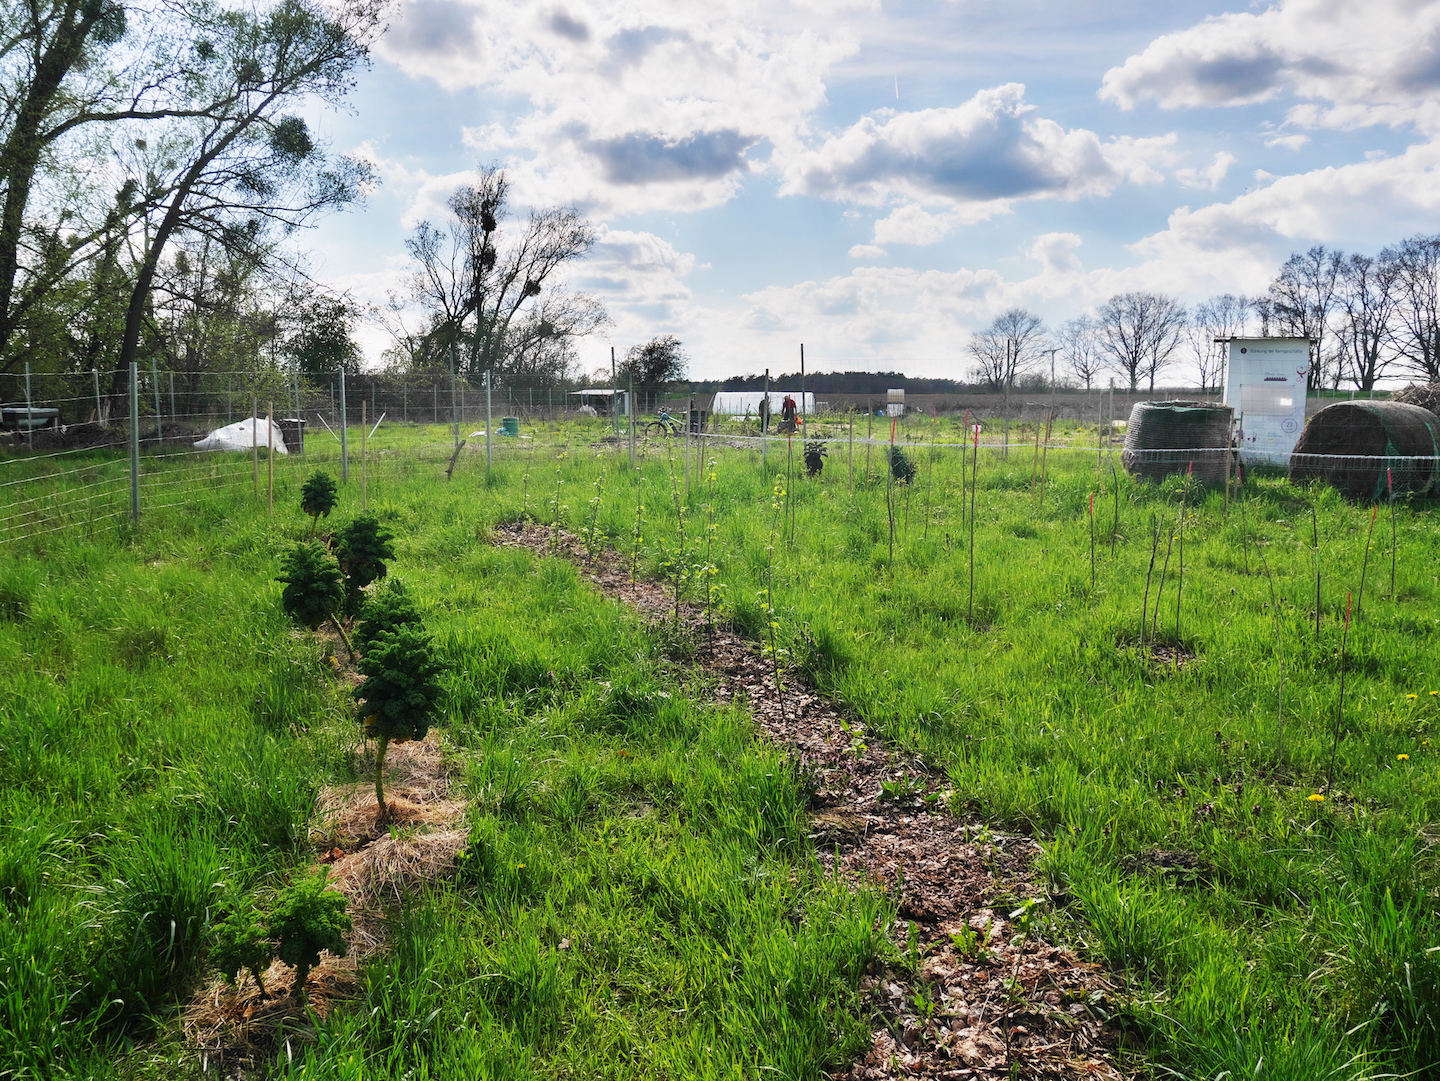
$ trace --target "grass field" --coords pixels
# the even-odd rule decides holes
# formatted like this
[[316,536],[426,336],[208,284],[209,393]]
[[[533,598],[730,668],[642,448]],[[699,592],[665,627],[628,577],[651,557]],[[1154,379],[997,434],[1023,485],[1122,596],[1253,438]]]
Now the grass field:
[[[1095,454],[1093,430],[1060,432],[1041,472],[1020,425],[1009,452],[962,456],[958,422],[909,425],[899,440],[919,472],[910,486],[887,482],[883,449],[848,448],[848,427],[832,425],[824,474],[803,477],[800,444],[712,445],[687,463],[682,440],[629,448],[598,444],[606,425],[553,429],[496,450],[493,470],[468,452],[447,484],[448,437],[438,429],[392,428],[372,444],[365,500],[398,536],[395,572],[413,586],[454,672],[445,733],[465,771],[473,842],[458,883],[398,913],[393,952],[368,970],[364,1000],[321,1028],[317,1043],[277,1067],[292,1076],[759,1076],[811,1077],[864,1042],[854,981],[880,950],[878,896],[851,897],[814,872],[793,772],[750,736],[743,716],[685,700],[666,638],[594,596],[566,565],[488,546],[491,525],[525,516],[567,527],[746,628],[895,744],[919,751],[950,775],[954,812],[1041,839],[1058,933],[1127,978],[1125,1017],[1161,1076],[1295,1079],[1440,1075],[1440,989],[1433,847],[1440,837],[1435,748],[1440,539],[1430,503],[1370,509],[1272,477],[1251,478],[1242,495],[1133,483]],[[163,1053],[124,1049],[197,980],[218,881],[266,891],[307,860],[303,823],[316,786],[354,770],[357,733],[311,642],[288,631],[278,613],[278,554],[309,525],[294,507],[300,481],[330,450],[314,438],[309,462],[278,462],[275,517],[253,495],[246,463],[196,465],[190,505],[60,531],[0,549],[0,651],[8,673],[0,732],[7,813],[0,836],[0,1072],[159,1075]],[[354,465],[336,519],[359,512],[359,469]]]

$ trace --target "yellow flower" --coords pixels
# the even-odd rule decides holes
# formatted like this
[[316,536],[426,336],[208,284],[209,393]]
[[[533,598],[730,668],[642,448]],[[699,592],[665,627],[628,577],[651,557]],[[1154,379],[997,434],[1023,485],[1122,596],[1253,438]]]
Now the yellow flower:
[[1412,700],[1418,698],[1418,694],[1412,693],[1408,693],[1410,694],[1406,694],[1406,698]]
[[526,865],[525,863],[520,863],[515,866],[517,870],[525,869]]
[[1323,795],[1316,793],[1307,797],[1308,801],[1315,802],[1323,802],[1325,798]]
[[1398,761],[1408,761],[1410,756],[1407,754],[1401,753],[1396,756]]
[[1436,696],[1440,696],[1440,690],[1433,690],[1429,692],[1430,696],[1434,697]]

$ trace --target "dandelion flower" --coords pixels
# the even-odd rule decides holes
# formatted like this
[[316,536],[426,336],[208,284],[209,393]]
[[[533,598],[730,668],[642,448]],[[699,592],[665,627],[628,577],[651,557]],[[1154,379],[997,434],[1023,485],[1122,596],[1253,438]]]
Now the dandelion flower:
[[1396,756],[1398,761],[1408,761],[1410,757],[1409,754],[1401,753]]
[[1418,694],[1410,693],[1405,696],[1408,699],[1413,700],[1418,698]]
[[525,869],[527,864],[523,863],[519,863],[515,866],[517,870]]
[[1307,800],[1311,802],[1323,802],[1325,798],[1322,794],[1316,793],[1307,797]]
[[1428,693],[1433,697],[1440,696],[1440,690],[1433,690]]

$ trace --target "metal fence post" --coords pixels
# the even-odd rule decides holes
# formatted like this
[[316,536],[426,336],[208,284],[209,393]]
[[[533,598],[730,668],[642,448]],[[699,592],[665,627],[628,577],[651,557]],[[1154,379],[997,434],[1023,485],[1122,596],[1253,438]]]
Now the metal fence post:
[[131,362],[129,368],[130,461],[131,507],[132,520],[138,522],[140,517],[139,473],[139,419],[138,396],[138,363]]
[[92,367],[92,376],[96,406],[96,414],[95,418],[98,426],[102,421],[102,412],[100,391],[98,373],[98,369]]
[[158,379],[158,362],[152,357],[152,385],[155,403],[155,416],[157,431],[156,444],[163,442],[163,430],[161,414],[161,408],[160,387]]
[[491,371],[487,369],[485,386],[486,396],[486,457],[487,479],[491,468],[492,460],[492,418],[491,401],[492,375]]
[[451,402],[452,420],[454,432],[454,447],[458,452],[460,442],[459,429],[460,425],[458,412],[457,379],[457,362],[455,346],[452,342],[449,353],[451,372]]
[[340,429],[342,460],[342,482],[348,482],[348,440],[346,392],[345,373],[343,367],[339,370],[339,395]]
[[26,433],[28,449],[33,450],[33,434],[34,428],[33,405],[31,390],[31,375],[30,364],[27,360],[25,364],[25,389],[26,411]]

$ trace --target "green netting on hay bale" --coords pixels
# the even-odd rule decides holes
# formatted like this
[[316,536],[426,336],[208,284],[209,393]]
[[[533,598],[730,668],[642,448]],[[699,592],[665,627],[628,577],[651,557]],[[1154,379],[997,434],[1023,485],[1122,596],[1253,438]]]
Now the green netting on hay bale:
[[1189,473],[1206,483],[1224,483],[1230,447],[1233,411],[1229,406],[1197,401],[1136,403],[1130,414],[1122,456],[1123,465],[1131,475],[1157,481],[1176,473]]
[[1387,468],[1397,496],[1426,494],[1435,483],[1440,445],[1440,418],[1426,408],[1394,401],[1349,401],[1328,406],[1310,418],[1290,457],[1289,478],[1293,482],[1319,478],[1336,487],[1348,498],[1364,500],[1382,499],[1387,496]]

